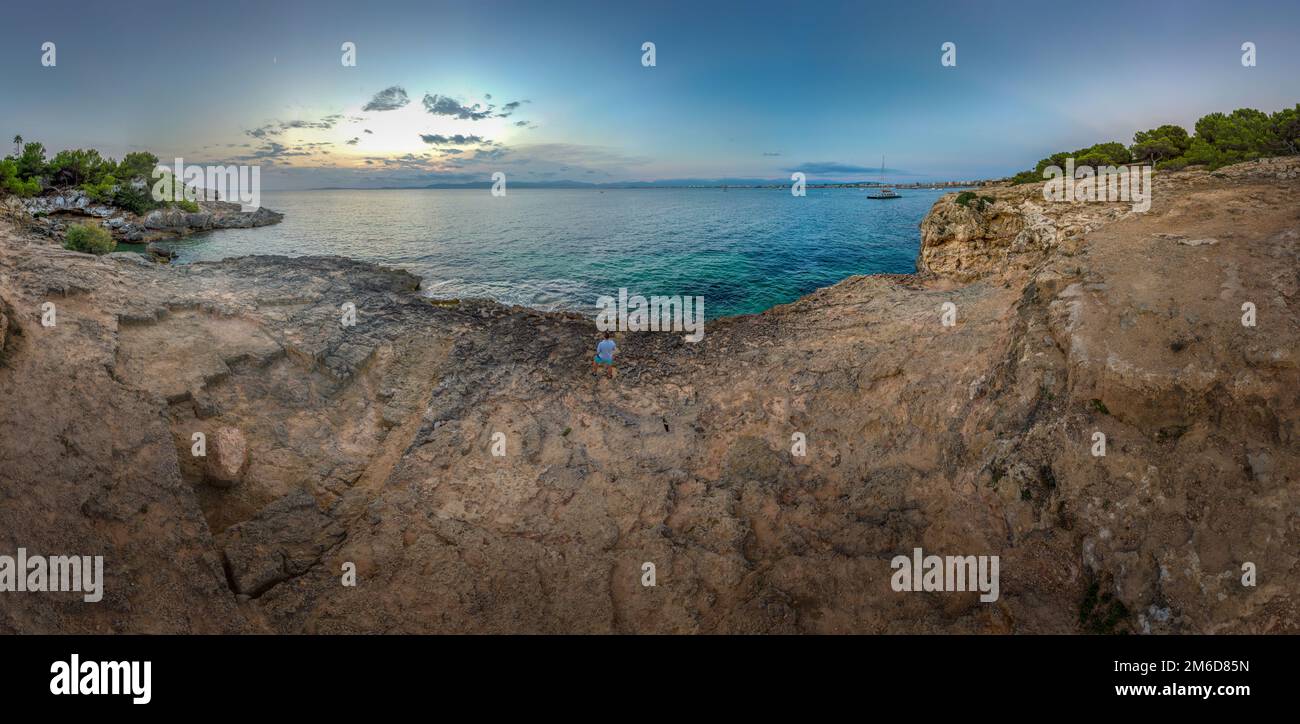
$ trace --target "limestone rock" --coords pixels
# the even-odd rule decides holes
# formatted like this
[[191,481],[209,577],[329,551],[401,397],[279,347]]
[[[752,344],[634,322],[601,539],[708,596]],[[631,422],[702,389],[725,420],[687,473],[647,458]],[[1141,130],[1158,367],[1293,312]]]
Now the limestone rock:
[[257,597],[276,584],[304,573],[319,562],[324,553],[343,539],[344,533],[330,516],[323,513],[312,496],[300,489],[269,505],[254,518],[231,528],[225,535],[224,556],[235,593]]
[[250,454],[247,441],[239,429],[227,426],[219,428],[207,441],[205,474],[207,482],[218,487],[231,487],[242,481],[250,462]]

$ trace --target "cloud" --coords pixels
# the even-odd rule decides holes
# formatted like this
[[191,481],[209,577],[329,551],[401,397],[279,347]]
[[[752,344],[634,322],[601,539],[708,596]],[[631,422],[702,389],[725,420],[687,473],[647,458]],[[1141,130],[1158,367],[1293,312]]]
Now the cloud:
[[355,137],[345,142],[348,145],[357,145],[359,142],[359,137]]
[[441,145],[445,144],[458,145],[485,144],[492,145],[492,142],[476,135],[470,135],[456,134],[452,135],[430,134],[421,134],[420,137],[424,142],[433,145]]
[[259,139],[265,139],[269,136],[276,136],[288,130],[298,130],[305,129],[326,130],[334,128],[342,116],[338,114],[332,114],[324,117],[317,121],[297,120],[273,122],[244,132],[248,136]]
[[529,103],[532,102],[526,99],[519,101],[513,101],[502,106],[502,112],[498,113],[497,116],[503,118],[508,118],[525,103]]
[[281,123],[279,129],[281,131],[296,129],[317,129],[324,130],[333,128],[337,122],[339,116],[328,116],[318,121],[314,122],[310,121],[298,120],[289,121]]
[[836,162],[811,162],[785,169],[789,172],[796,172],[800,171],[812,174],[857,173],[878,172],[879,167],[869,167]]
[[309,156],[313,154],[310,150],[292,149],[278,142],[269,141],[248,155],[236,157],[236,160],[247,161],[257,161],[272,164],[277,161],[295,157]]
[[[220,160],[223,164],[234,162],[250,162],[270,165],[296,158],[330,155],[332,143],[325,142],[303,143],[295,145],[287,145],[278,141],[264,140],[262,144],[243,154]],[[243,148],[248,148],[248,144],[243,144]]]
[[279,133],[280,131],[276,124],[269,124],[260,127],[245,131],[245,134],[255,138],[262,139],[269,135],[274,135]]
[[361,110],[366,111],[389,111],[399,109],[405,106],[410,102],[406,91],[401,86],[392,86],[377,93]]
[[426,94],[423,99],[423,105],[430,114],[454,117],[463,120],[481,120],[493,116],[493,106],[489,104],[485,109],[477,103],[472,106],[466,106],[449,97],[432,94]]
[[387,169],[428,172],[437,169],[430,166],[433,162],[430,154],[418,154],[408,153],[401,156],[394,157],[376,156],[369,156],[362,159],[364,164],[370,166],[381,166]]
[[474,155],[470,160],[477,161],[485,161],[483,160],[494,161],[499,160],[510,152],[507,148],[497,148],[489,150],[480,148],[476,150]]
[[365,134],[372,134],[373,136],[373,131],[372,131],[369,129],[363,129]]
[[269,142],[251,154],[253,158],[269,158],[279,156],[287,151],[285,146],[276,142]]

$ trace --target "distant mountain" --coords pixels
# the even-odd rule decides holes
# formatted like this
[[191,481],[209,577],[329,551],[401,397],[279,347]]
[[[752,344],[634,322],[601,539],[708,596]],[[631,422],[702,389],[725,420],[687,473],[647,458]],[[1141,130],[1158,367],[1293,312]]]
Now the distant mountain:
[[[723,179],[664,179],[652,181],[631,181],[596,183],[567,180],[543,181],[507,180],[507,188],[524,189],[532,188],[545,189],[630,189],[653,188],[702,188],[759,186],[770,187],[788,187],[791,183],[790,179],[727,178]],[[491,180],[456,183],[443,182],[421,185],[370,187],[343,186],[325,187],[316,190],[332,190],[351,189],[355,190],[408,189],[489,189],[492,185]],[[821,185],[880,185],[879,181],[810,181],[807,186],[814,187]]]

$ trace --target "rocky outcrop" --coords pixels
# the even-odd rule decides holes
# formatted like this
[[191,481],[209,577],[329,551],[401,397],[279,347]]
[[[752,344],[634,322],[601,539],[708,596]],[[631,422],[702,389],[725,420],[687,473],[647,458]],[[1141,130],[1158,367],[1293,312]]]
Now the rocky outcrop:
[[215,201],[204,201],[200,203],[200,211],[192,213],[178,207],[169,207],[152,211],[145,216],[142,223],[146,229],[171,231],[182,234],[215,229],[232,228],[250,228],[278,223],[283,219],[283,215],[263,207],[249,212],[242,211],[239,204]]
[[[595,335],[590,319],[471,300],[428,301],[410,274],[338,258],[249,257],[172,268],[64,252],[43,239],[14,234],[0,241],[0,291],[24,335],[0,369],[0,547],[105,555],[105,600],[13,598],[0,613],[1,631],[562,632],[1297,632],[1300,378],[1294,308],[1300,283],[1300,186],[1287,162],[1160,175],[1148,214],[1098,205],[1044,203],[1032,188],[981,189],[995,200],[970,209],[945,196],[924,223],[919,274],[855,277],[759,315],[712,321],[694,346],[673,334],[621,334],[618,378],[592,377],[588,362]],[[890,559],[918,548],[937,555],[1000,556],[1000,598],[987,604],[972,592],[895,592]],[[248,456],[239,483],[224,489],[205,482],[207,461],[191,455],[193,433],[216,434],[238,428]],[[41,302],[58,305],[58,326],[39,326]],[[1244,303],[1256,309],[1255,326],[1243,326]],[[342,305],[354,305],[356,325],[343,324]]]
[[106,219],[121,213],[119,209],[109,204],[95,202],[84,192],[75,190],[66,192],[58,192],[22,200],[23,205],[28,213],[34,216],[65,212]]
[[96,219],[120,241],[131,243],[144,243],[216,229],[261,227],[281,222],[284,215],[263,207],[247,212],[237,203],[197,200],[198,212],[188,212],[178,206],[170,206],[150,211],[142,217],[110,204],[96,203],[81,190],[69,190],[21,200],[21,206],[31,217],[39,232],[58,237],[65,233],[69,216]]
[[[1044,200],[1043,184],[983,186],[962,204],[960,194],[945,195],[921,223],[922,242],[916,269],[968,282],[987,275],[1034,268],[1052,258],[1078,254],[1087,233],[1120,219],[1143,215],[1132,202],[1056,202]],[[1198,170],[1154,175],[1151,192],[1154,197],[1169,197],[1219,181],[1242,183],[1292,180],[1300,176],[1300,161],[1295,157],[1280,157],[1245,163],[1214,171]]]
[[1131,213],[1131,205],[1126,203],[1057,203],[1044,201],[1041,183],[1014,186],[982,187],[973,201],[958,204],[958,194],[947,195],[937,203],[921,224],[922,243],[917,269],[966,282],[988,275],[1034,268],[1052,257],[1079,253],[1085,233]]

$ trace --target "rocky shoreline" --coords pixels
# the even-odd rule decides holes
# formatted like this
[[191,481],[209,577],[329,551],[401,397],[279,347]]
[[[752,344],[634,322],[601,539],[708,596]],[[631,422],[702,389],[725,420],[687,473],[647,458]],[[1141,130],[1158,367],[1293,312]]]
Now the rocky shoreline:
[[[0,231],[0,547],[105,556],[104,601],[90,606],[75,595],[9,598],[0,610],[2,632],[782,632],[1251,633],[1299,631],[1300,387],[1294,307],[1300,287],[1300,184],[1292,158],[1156,175],[1152,210],[1135,215],[1126,204],[1044,203],[1038,185],[982,187],[987,203],[964,206],[945,194],[922,223],[917,274],[854,277],[762,314],[716,320],[694,346],[671,334],[622,334],[619,379],[595,379],[587,364],[595,333],[590,319],[474,300],[429,301],[412,274],[339,258],[249,257],[174,267],[72,253],[30,230]],[[942,555],[999,555],[1001,598],[982,604],[975,593],[899,593],[890,588],[891,558],[919,548]],[[208,457],[191,455],[195,432],[205,433]],[[1258,326],[1242,326],[1245,302],[1258,308]],[[355,305],[356,326],[339,324],[344,304]],[[58,323],[43,327],[44,303],[54,303]],[[1241,584],[1245,563],[1259,572],[1256,586]],[[656,586],[643,586],[644,563],[655,564]],[[945,303],[956,309],[954,326],[940,323]],[[805,436],[807,455],[793,454],[794,434]]]
[[26,199],[9,198],[7,202],[10,217],[24,215],[31,232],[57,238],[62,236],[69,223],[84,223],[87,219],[99,223],[121,243],[144,244],[181,237],[196,233],[218,229],[259,227],[279,223],[284,218],[282,214],[263,207],[247,212],[237,203],[201,199],[195,202],[198,210],[191,212],[177,206],[168,206],[140,215],[112,204],[95,202],[84,191],[75,190],[57,191]]

